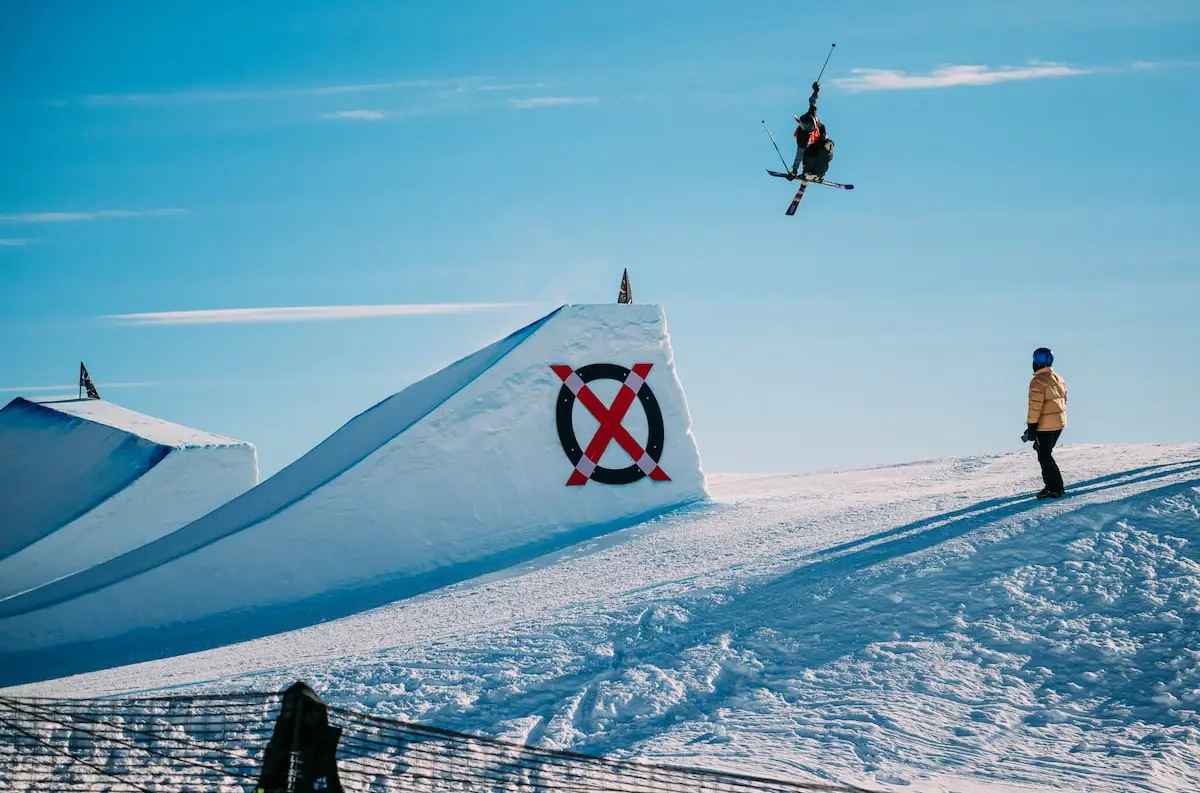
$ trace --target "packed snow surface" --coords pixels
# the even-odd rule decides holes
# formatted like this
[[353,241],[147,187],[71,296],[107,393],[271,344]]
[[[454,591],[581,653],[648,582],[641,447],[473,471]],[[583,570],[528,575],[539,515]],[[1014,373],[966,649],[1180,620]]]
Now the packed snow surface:
[[[0,602],[0,683],[18,681],[194,650],[302,626],[462,581],[631,524],[708,496],[683,391],[676,374],[663,311],[658,305],[567,305],[394,395],[356,417],[300,459],[250,491],[175,532],[104,563]],[[628,395],[627,412],[611,423],[654,452],[667,477],[646,476],[622,486],[591,481],[569,486],[574,468],[559,434],[566,373],[596,364],[623,367],[630,380],[597,379],[589,385],[604,406],[616,405],[618,391]],[[591,452],[591,442],[607,435],[582,398],[565,404],[575,437],[607,470],[632,466],[631,453],[617,441]],[[645,395],[654,394],[654,422]],[[656,426],[664,441],[653,442]]]
[[0,413],[0,597],[12,595],[98,564],[169,533],[257,484],[257,453],[251,444],[196,430],[139,413],[102,400],[58,398],[40,399],[15,398]]
[[10,695],[91,696],[139,692],[264,690],[305,679],[331,704],[549,746],[889,790],[926,791],[1186,791],[1200,788],[1200,444],[1111,447],[1066,446],[1058,454],[1070,491],[1063,501],[1037,502],[1028,495],[1040,486],[1032,453],[948,459],[893,467],[802,475],[724,475],[709,478],[714,503],[685,509],[498,573],[333,622],[206,652],[11,689]]

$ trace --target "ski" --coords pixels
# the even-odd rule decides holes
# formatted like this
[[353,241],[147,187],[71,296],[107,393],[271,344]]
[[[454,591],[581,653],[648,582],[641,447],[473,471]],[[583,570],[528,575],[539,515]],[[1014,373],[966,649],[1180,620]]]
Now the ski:
[[[805,181],[822,185],[839,189],[850,190],[854,190],[854,185],[821,179],[819,180],[805,180]],[[778,172],[770,169],[766,169],[771,176],[785,178],[791,180],[803,178],[799,176],[793,176],[789,173],[785,172]]]
[[809,183],[806,179],[801,184],[794,197],[785,214],[792,217],[795,213],[803,197],[805,191]]
[[853,184],[843,183],[825,180],[812,180],[813,183],[833,188],[848,190],[852,190],[856,188]]

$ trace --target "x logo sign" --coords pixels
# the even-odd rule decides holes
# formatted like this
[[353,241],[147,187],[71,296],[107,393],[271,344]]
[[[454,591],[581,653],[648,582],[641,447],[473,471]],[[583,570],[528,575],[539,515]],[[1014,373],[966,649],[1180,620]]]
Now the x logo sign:
[[[646,476],[655,481],[671,481],[657,462],[662,450],[662,418],[655,399],[645,381],[654,364],[636,364],[630,371],[612,364],[595,364],[576,371],[569,366],[557,365],[551,367],[564,385],[563,393],[569,395],[560,399],[559,418],[559,432],[564,448],[575,467],[568,481],[567,486],[582,486],[592,479],[611,484],[626,484]],[[644,448],[622,424],[635,399],[641,398],[652,426],[650,449]],[[576,441],[570,415],[575,398],[598,420],[600,426],[585,450],[580,450]],[[635,462],[630,468],[614,470],[599,466],[599,461],[614,440]],[[622,381],[622,386],[610,406],[606,406],[586,384],[592,379],[616,379]]]

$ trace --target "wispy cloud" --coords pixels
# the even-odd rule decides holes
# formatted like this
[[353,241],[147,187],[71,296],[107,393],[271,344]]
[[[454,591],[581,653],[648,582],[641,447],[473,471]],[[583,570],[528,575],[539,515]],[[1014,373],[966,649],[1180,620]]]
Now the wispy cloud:
[[8,214],[0,214],[0,224],[26,224],[78,222],[118,218],[138,218],[178,216],[187,214],[187,210],[171,208],[164,209],[140,210],[106,210],[86,212],[43,212]]
[[103,318],[123,324],[148,325],[240,324],[278,322],[301,322],[327,320],[358,319],[392,316],[410,316],[482,312],[525,306],[521,303],[446,303],[442,304],[401,304],[277,307],[201,310],[110,315]]
[[373,110],[347,110],[321,114],[322,118],[328,120],[346,120],[375,121],[387,118],[387,114],[381,111]]
[[541,90],[547,88],[549,84],[542,82],[535,83],[495,83],[461,84],[445,90],[436,91],[436,95],[440,97],[451,97],[464,94],[479,93],[486,93]]
[[383,110],[353,110],[333,111],[320,114],[320,119],[328,121],[365,121],[369,122],[401,120],[427,116],[466,111],[469,107],[461,102],[441,103],[426,104],[404,108],[395,108]]
[[496,84],[487,84],[476,87],[473,90],[484,92],[492,92],[501,91],[503,92],[521,90],[539,90],[547,87],[547,83],[542,82],[536,83]]
[[28,244],[29,240],[16,238],[0,238],[0,247],[20,247]]
[[455,78],[418,79],[278,88],[260,88],[131,93],[123,94],[90,94],[77,97],[70,101],[60,100],[52,103],[59,106],[73,104],[91,107],[105,107],[197,104],[258,101],[312,97],[339,96],[394,91],[434,89],[473,91],[494,90],[509,90],[509,86],[494,83],[495,78],[480,76],[467,76]]
[[[376,109],[357,109],[326,112],[319,115],[323,120],[336,121],[368,121],[397,120],[424,116],[467,111],[479,97],[472,98],[473,94],[517,89],[525,86],[481,86],[476,88],[436,92],[431,103],[420,106],[382,110]],[[519,109],[587,104],[594,104],[599,101],[599,97],[582,97],[553,96],[506,100],[507,107]]]
[[[0,387],[0,393],[28,393],[32,394],[71,391],[75,391],[79,388],[77,383],[70,384],[18,386]],[[159,382],[100,382],[96,384],[100,389],[157,387],[163,384]]]
[[838,87],[853,92],[869,91],[925,89],[988,85],[1013,81],[1087,75],[1097,71],[1053,62],[1032,62],[1026,66],[994,68],[982,65],[943,65],[926,74],[912,74],[899,70],[859,68],[850,70],[851,76],[836,78],[831,82]]
[[481,80],[486,78],[469,77],[452,79],[426,79],[361,83],[297,89],[293,91],[277,93],[281,96],[308,95],[319,96],[369,93],[373,92],[418,89],[439,88]]
[[1168,59],[1166,60],[1138,60],[1129,64],[1129,69],[1136,71],[1152,71],[1172,69],[1194,69],[1200,66],[1200,61],[1184,59]]
[[563,106],[595,104],[599,102],[599,97],[593,96],[578,97],[568,96],[546,96],[518,99],[511,99],[507,102],[514,108],[524,109]]

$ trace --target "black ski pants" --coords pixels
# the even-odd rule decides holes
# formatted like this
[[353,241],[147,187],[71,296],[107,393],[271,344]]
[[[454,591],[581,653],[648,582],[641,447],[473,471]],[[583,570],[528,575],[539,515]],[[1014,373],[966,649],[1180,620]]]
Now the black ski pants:
[[1062,433],[1062,429],[1053,431],[1037,431],[1037,442],[1035,446],[1045,488],[1058,494],[1064,491],[1064,483],[1060,470],[1052,454],[1054,448]]
[[825,177],[830,165],[830,159],[822,140],[805,148],[798,147],[792,168],[794,172],[801,173],[799,166],[803,165],[803,173],[810,173],[820,178]]

